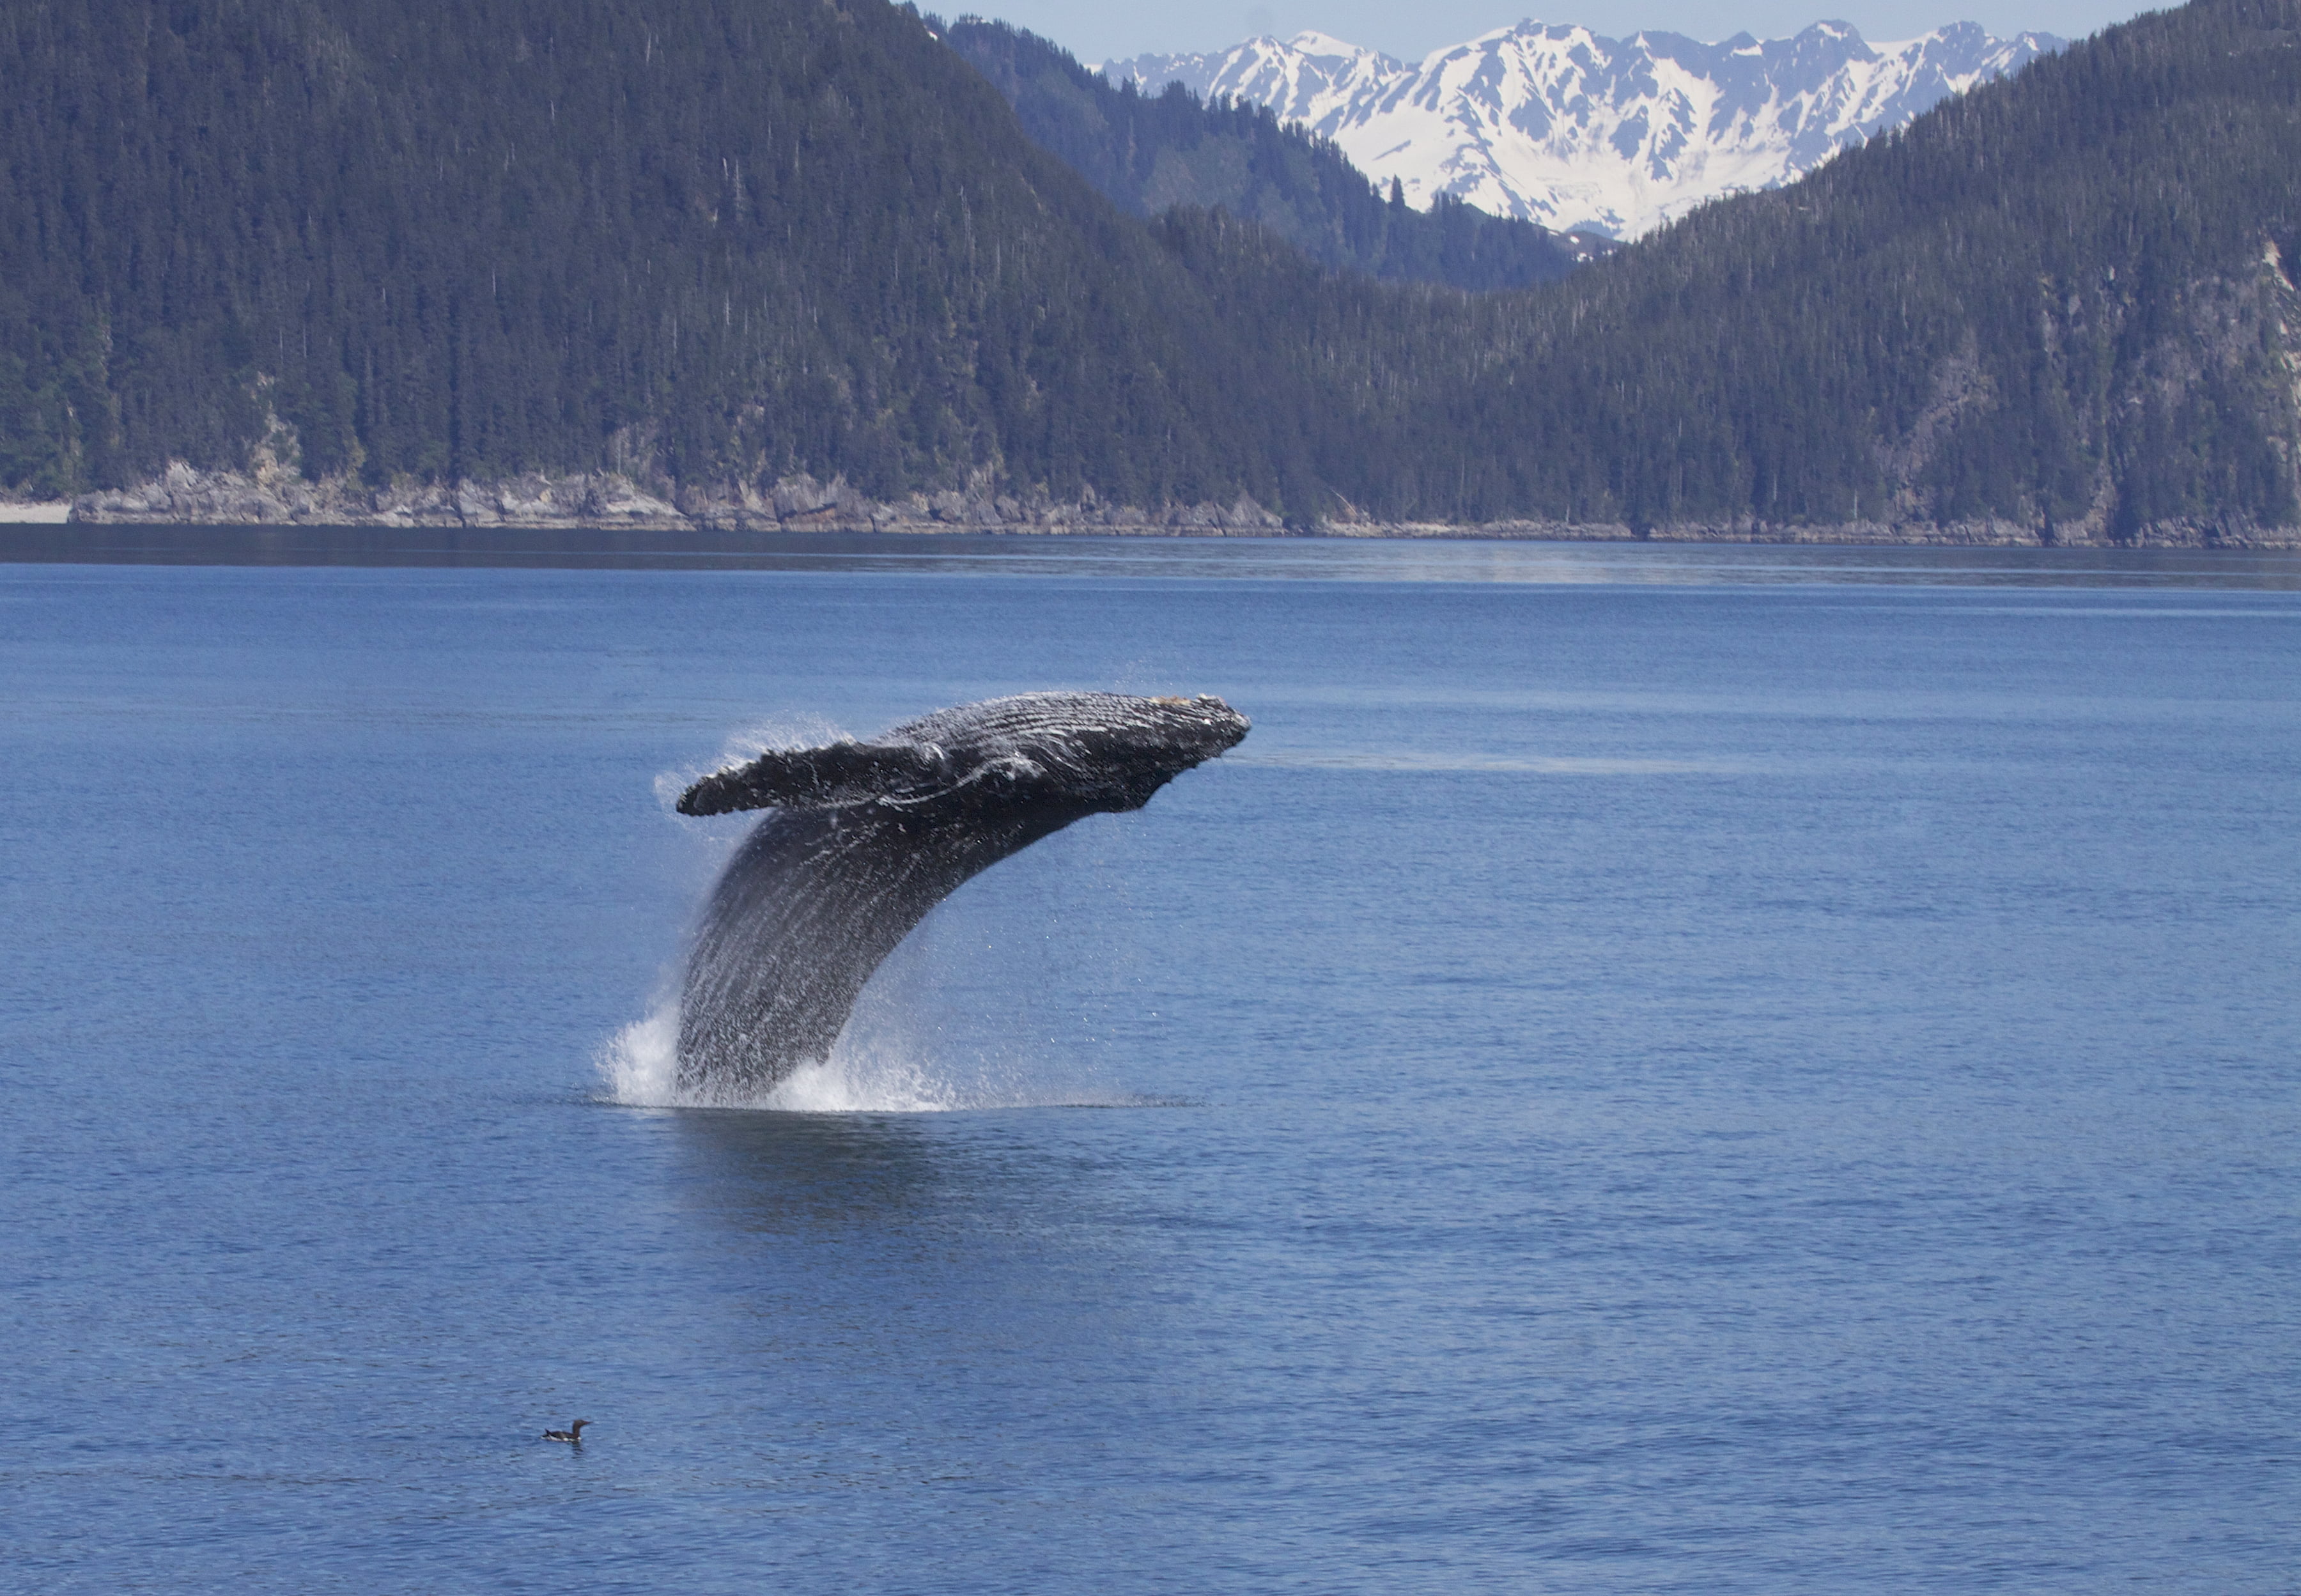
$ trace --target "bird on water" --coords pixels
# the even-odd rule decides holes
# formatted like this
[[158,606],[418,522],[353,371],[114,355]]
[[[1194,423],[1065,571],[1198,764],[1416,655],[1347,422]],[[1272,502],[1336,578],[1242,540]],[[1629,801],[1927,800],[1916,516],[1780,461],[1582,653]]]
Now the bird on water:
[[593,1422],[583,1418],[579,1418],[573,1421],[570,1428],[566,1430],[546,1430],[541,1437],[548,1441],[565,1442],[581,1445],[581,1430]]

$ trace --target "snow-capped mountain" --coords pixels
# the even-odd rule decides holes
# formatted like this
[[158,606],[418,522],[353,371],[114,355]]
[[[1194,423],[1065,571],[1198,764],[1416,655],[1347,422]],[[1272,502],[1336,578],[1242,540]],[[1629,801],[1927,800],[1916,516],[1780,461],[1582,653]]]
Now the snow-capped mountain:
[[1937,102],[2059,49],[2065,41],[2034,31],[1999,40],[1971,23],[1956,23],[1906,42],[1870,46],[1846,23],[1820,21],[1790,38],[1758,41],[1743,33],[1717,45],[1654,31],[1612,40],[1583,27],[1527,21],[1435,53],[1415,65],[1311,31],[1284,41],[1262,37],[1214,55],[1148,55],[1103,63],[1105,76],[1155,93],[1176,80],[1202,96],[1234,96],[1328,138],[1382,187],[1398,179],[1409,201],[1425,208],[1441,194],[1554,229],[1587,228],[1627,239],[1722,194],[1790,182],[1850,145],[1906,122]]

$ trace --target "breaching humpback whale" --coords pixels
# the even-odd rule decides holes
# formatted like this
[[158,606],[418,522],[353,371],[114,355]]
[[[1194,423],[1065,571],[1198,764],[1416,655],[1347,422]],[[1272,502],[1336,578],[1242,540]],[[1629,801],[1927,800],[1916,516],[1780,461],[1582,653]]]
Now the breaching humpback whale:
[[982,870],[1091,814],[1139,809],[1174,776],[1237,745],[1251,723],[1222,700],[1048,691],[951,707],[896,727],[876,739],[772,753],[694,782],[677,801],[680,814],[700,816],[752,808],[772,809],[740,847],[714,889],[690,955],[680,1009],[677,1074],[682,1091],[760,1096],[799,1067],[825,1060],[868,976],[934,905]]

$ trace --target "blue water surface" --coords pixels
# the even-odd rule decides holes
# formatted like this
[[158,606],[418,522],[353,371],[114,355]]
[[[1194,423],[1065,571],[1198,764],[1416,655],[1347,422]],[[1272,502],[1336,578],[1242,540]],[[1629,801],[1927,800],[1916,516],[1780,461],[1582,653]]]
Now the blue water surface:
[[[47,1592],[2288,1592],[2301,1588],[2301,561],[2292,556],[961,539],[791,540],[755,557],[304,544],[113,543],[82,564],[59,529],[0,572],[0,1588]],[[743,821],[682,821],[666,795],[760,740],[878,728],[948,703],[1047,686],[1222,694],[1256,721],[1247,742],[1131,815],[1088,820],[963,888],[886,967],[802,1111],[652,1107],[648,1041],[690,915]],[[581,1450],[537,1439],[578,1415],[597,1421]]]

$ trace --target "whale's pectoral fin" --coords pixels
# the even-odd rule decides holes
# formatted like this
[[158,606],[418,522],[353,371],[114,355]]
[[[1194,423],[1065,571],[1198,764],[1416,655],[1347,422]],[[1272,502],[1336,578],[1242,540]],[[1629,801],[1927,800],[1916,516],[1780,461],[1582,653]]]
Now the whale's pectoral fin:
[[682,793],[675,805],[679,814],[699,816],[766,807],[802,809],[833,808],[948,784],[954,777],[953,762],[939,747],[917,744],[871,744],[844,741],[811,748],[771,751],[752,761],[699,780]]

